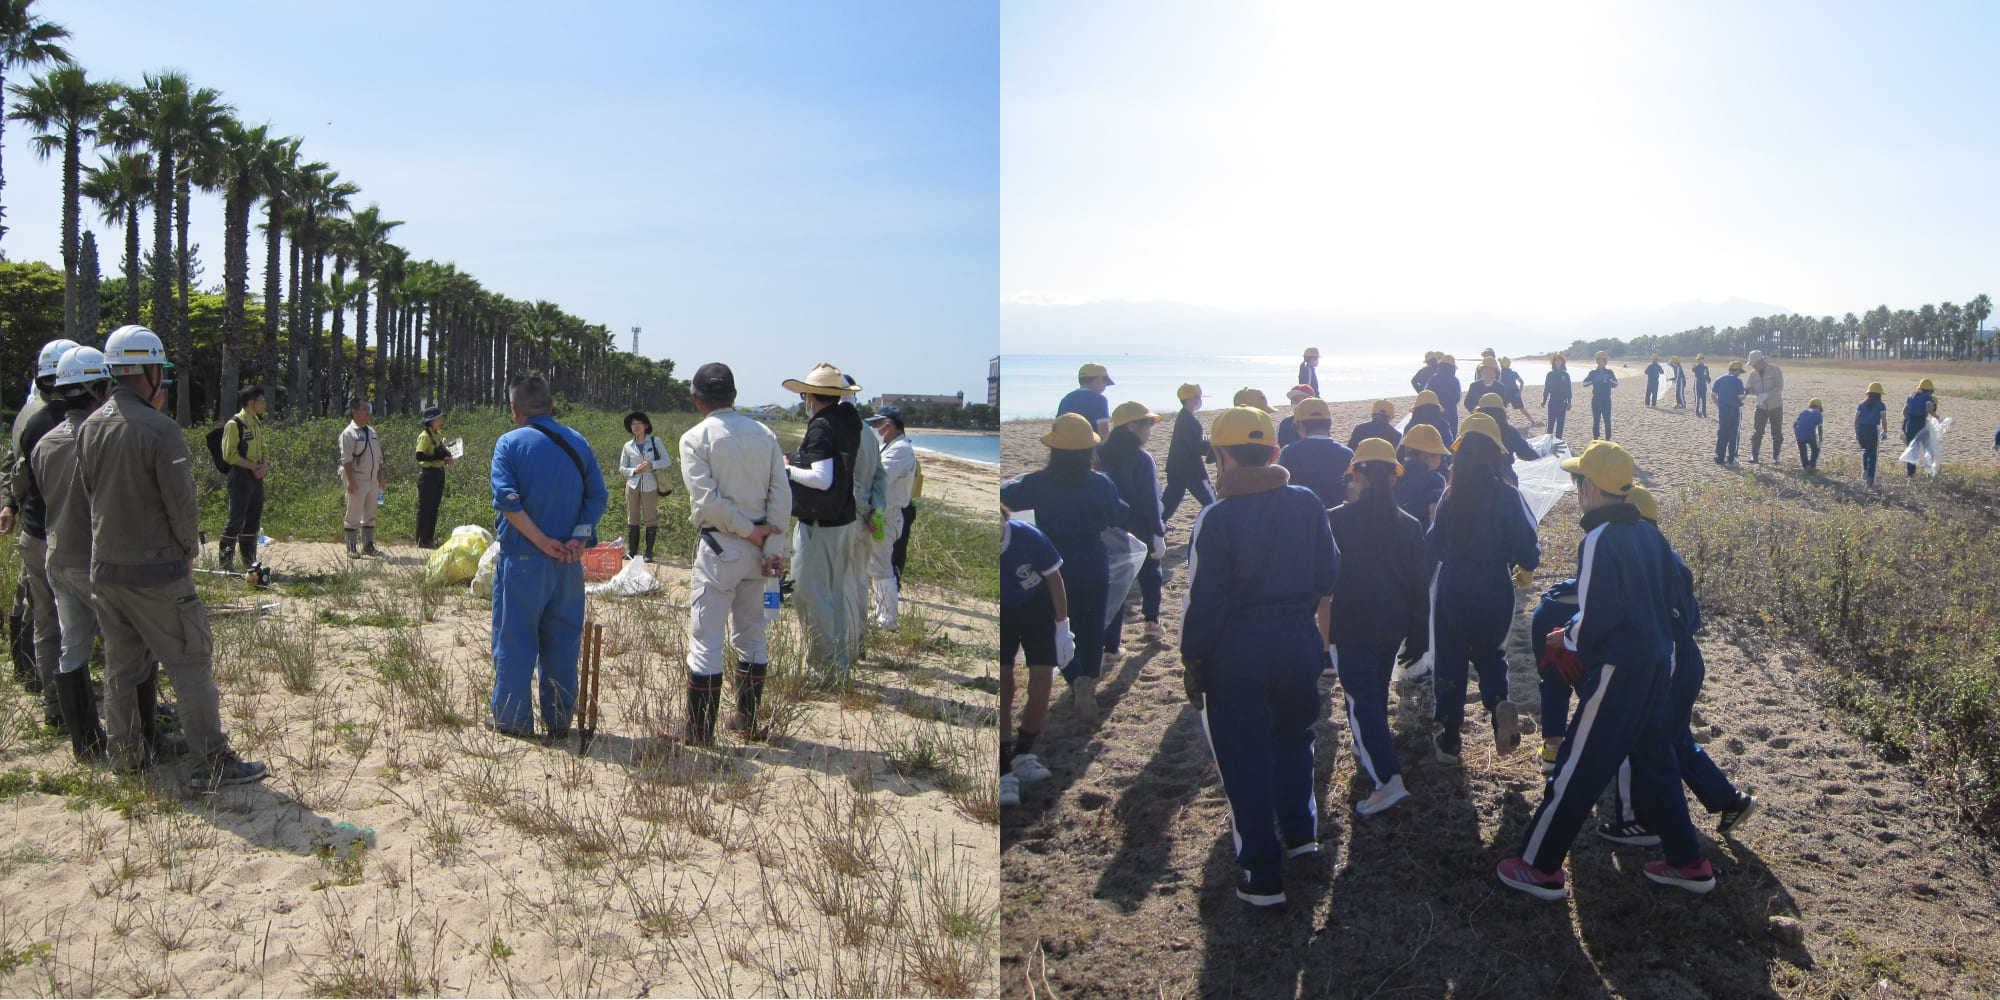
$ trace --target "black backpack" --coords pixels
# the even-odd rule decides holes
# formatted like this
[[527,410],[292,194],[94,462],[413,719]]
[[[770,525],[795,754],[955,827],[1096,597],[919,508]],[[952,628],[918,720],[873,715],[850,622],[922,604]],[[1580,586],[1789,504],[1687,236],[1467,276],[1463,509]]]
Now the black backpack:
[[227,476],[232,466],[223,456],[222,445],[227,423],[237,423],[239,427],[239,434],[246,434],[247,430],[236,417],[232,416],[228,421],[207,433],[206,442],[208,450],[217,472]]

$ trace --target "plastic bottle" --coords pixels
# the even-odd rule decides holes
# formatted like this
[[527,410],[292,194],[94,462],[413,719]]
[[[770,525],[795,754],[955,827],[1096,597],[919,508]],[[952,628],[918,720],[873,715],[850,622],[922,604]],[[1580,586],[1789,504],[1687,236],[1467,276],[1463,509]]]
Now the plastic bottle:
[[778,618],[782,602],[779,577],[767,576],[764,578],[763,601],[767,622],[774,621]]
[[886,518],[881,511],[871,513],[872,535],[873,539],[878,542],[884,540],[886,529],[885,524]]

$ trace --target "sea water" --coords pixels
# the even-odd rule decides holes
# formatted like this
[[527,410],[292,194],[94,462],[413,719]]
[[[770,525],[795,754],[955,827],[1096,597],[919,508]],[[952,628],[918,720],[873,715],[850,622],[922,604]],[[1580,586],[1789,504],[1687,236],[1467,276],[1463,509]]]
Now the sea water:
[[929,434],[914,430],[906,435],[912,446],[920,451],[933,452],[966,461],[997,466],[1000,458],[1000,439],[998,434]]

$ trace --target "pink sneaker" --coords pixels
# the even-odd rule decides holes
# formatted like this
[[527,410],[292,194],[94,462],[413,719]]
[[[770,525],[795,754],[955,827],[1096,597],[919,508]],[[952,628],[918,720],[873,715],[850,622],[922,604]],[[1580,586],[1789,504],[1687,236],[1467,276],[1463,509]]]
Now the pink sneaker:
[[1497,868],[1498,877],[1506,885],[1545,900],[1558,900],[1569,898],[1565,874],[1561,869],[1551,874],[1537,869],[1520,857],[1511,857],[1502,861]]
[[1647,862],[1643,866],[1645,877],[1658,884],[1676,886],[1698,894],[1703,894],[1715,889],[1716,881],[1712,865],[1705,857],[1689,865],[1677,868],[1663,860]]

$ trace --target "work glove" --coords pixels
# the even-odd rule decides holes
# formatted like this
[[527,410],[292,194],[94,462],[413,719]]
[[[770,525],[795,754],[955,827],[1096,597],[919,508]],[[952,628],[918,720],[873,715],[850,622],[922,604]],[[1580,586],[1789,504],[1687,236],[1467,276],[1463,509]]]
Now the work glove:
[[1545,676],[1553,677],[1573,686],[1581,681],[1583,674],[1583,666],[1576,653],[1568,648],[1565,642],[1565,628],[1558,628],[1550,631],[1546,636],[1544,649],[1538,664],[1539,671]]
[[1151,557],[1156,560],[1163,559],[1166,551],[1165,540],[1163,535],[1155,535],[1150,542],[1149,550]]
[[1513,571],[1512,578],[1514,585],[1517,589],[1524,589],[1533,587],[1534,578],[1533,570],[1518,567]]
[[1205,681],[1204,664],[1198,660],[1183,658],[1183,689],[1189,704],[1197,710],[1204,710]]
[[1066,666],[1075,657],[1075,637],[1070,628],[1068,619],[1055,621],[1056,666],[1060,668]]

